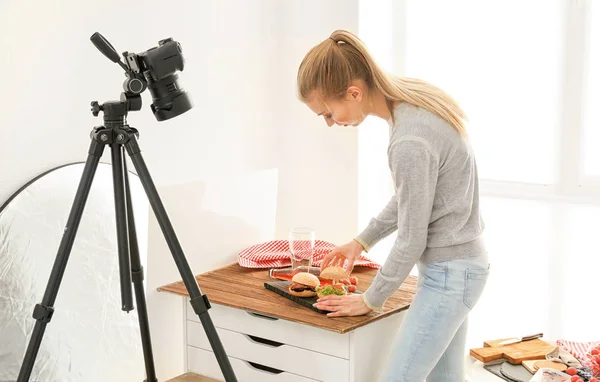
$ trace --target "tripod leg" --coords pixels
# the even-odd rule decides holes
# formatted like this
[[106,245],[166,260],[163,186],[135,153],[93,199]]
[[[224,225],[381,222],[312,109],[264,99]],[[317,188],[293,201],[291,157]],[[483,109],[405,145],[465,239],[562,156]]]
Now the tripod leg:
[[123,149],[121,144],[115,143],[111,145],[114,194],[118,250],[120,280],[121,294],[122,310],[127,312],[133,309],[129,247],[127,231],[127,214],[124,185],[124,179],[125,175],[123,166],[124,158]]
[[140,260],[137,236],[135,225],[134,214],[132,203],[130,186],[126,160],[124,157],[123,164],[125,178],[124,176],[125,193],[127,209],[127,216],[131,262],[132,277],[136,299],[136,303],[140,328],[147,378],[144,382],[157,382],[149,327],[144,285],[143,283],[144,277],[143,268]]
[[58,250],[56,258],[41,303],[35,306],[32,316],[36,321],[18,377],[18,382],[24,382],[29,381],[44,333],[46,326],[51,320],[54,311],[53,307],[75,238],[79,225],[98,165],[105,146],[92,140],[88,153],[89,153],[73,202]]
[[183,280],[191,300],[191,304],[195,312],[198,316],[202,324],[212,349],[215,355],[226,382],[237,382],[237,380],[226,353],[208,311],[210,307],[210,303],[206,295],[202,294],[195,278],[186,259],[173,227],[171,223],[141,154],[136,138],[132,137],[124,144],[137,171],[150,203],[174,259],[176,265]]

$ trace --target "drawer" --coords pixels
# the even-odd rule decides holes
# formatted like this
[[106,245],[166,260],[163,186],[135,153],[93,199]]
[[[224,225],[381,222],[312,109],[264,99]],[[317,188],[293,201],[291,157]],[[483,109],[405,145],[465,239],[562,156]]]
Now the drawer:
[[[315,380],[303,377],[282,371],[269,368],[241,360],[233,357],[229,357],[229,361],[238,382],[315,382]],[[188,371],[200,374],[223,381],[225,380],[214,354],[209,351],[188,346],[187,351]]]
[[[209,313],[216,328],[222,328],[263,338],[306,349],[342,358],[349,359],[349,333],[342,334],[290,321],[262,315],[252,312],[217,304],[212,304]],[[199,319],[187,299],[186,319],[199,323]]]
[[[349,377],[349,360],[344,359],[326,354],[305,349],[221,328],[216,329],[228,356],[262,365],[300,376],[321,381],[331,382],[347,381]],[[187,345],[212,351],[211,347],[201,324],[191,321],[187,321]],[[320,342],[322,347],[326,347],[328,343]]]

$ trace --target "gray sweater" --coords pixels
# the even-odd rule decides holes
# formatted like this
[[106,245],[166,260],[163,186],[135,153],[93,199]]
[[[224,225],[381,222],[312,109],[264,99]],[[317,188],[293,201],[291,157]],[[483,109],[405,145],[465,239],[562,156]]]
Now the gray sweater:
[[372,284],[363,295],[364,302],[372,309],[380,310],[387,298],[399,288],[417,261],[428,263],[478,256],[486,251],[482,236],[484,224],[480,216],[477,166],[472,149],[467,139],[460,136],[452,126],[431,112],[408,103],[403,102],[394,109],[395,124],[390,117],[390,139],[388,147],[388,161],[394,183],[395,194],[378,216],[373,218],[363,232],[355,238],[367,251],[382,239],[397,230],[397,237],[388,257],[377,273]]

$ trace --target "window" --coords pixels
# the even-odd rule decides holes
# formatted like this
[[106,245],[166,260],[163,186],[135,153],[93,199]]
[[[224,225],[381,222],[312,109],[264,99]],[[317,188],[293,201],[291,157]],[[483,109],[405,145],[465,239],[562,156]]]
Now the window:
[[[592,291],[597,290],[598,274],[600,267],[600,248],[597,238],[600,233],[600,206],[596,205],[592,206],[585,204],[562,204],[557,207],[557,221],[561,222],[556,234],[563,235],[562,240],[555,241],[560,247],[555,257],[556,267],[553,282],[553,306],[564,308],[560,309],[551,308],[548,314],[553,316],[556,321],[556,331],[576,341],[589,341],[591,335],[600,335],[597,316],[598,306],[598,298]],[[573,317],[572,310],[578,310],[577,317]]]
[[586,42],[587,53],[585,65],[585,94],[583,114],[583,148],[584,156],[583,160],[584,166],[584,176],[589,177],[600,177],[600,24],[600,5],[596,2],[590,1],[590,19],[587,25],[589,32]]
[[476,150],[481,178],[543,184],[556,182],[556,157],[557,124],[560,120],[561,110],[560,106],[563,20],[561,2],[557,0],[496,1],[457,0],[452,1],[406,0],[406,30],[405,76],[421,78],[439,86],[450,94],[462,105],[470,119],[469,132]]
[[550,292],[554,287],[549,276],[554,271],[552,262],[556,248],[554,243],[548,239],[553,234],[552,217],[553,211],[551,205],[546,202],[522,200],[497,197],[482,197],[482,213],[486,222],[485,240],[488,248],[491,266],[490,273],[484,294],[473,310],[470,318],[467,348],[481,347],[484,340],[514,336],[518,333],[534,333],[543,332],[549,336],[550,321],[554,315],[549,315],[549,306],[554,306]]
[[[600,266],[600,249],[594,238],[600,233],[600,29],[600,5],[590,0],[479,1],[475,0],[406,0],[399,2],[361,0],[360,33],[376,57],[384,62],[387,69],[400,76],[422,78],[440,87],[456,98],[468,114],[470,121],[468,129],[477,156],[481,185],[480,201],[486,228],[485,236],[492,264],[490,279],[484,295],[472,313],[467,347],[481,346],[483,340],[544,331],[545,338],[591,341],[597,330],[590,312],[593,308],[585,291],[596,290],[597,270]],[[389,200],[389,172],[378,151],[387,144],[387,135],[369,132],[366,128],[359,132],[359,164],[380,173],[364,175],[370,182],[365,190],[378,190],[359,194],[360,227]],[[395,233],[374,249],[374,260],[384,262],[395,239]],[[390,25],[387,16],[394,15]]]

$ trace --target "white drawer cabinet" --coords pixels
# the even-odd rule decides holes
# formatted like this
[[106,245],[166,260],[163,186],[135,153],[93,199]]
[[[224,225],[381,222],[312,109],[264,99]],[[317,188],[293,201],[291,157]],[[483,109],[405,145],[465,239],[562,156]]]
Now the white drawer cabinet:
[[[314,382],[314,380],[292,374],[288,372],[268,370],[261,366],[229,356],[230,363],[238,381],[273,382]],[[212,352],[194,347],[189,347],[187,354],[188,370],[201,370],[203,375],[221,379],[221,371],[217,361]]]
[[[208,312],[217,327],[273,341],[346,359],[349,359],[349,336],[307,325],[300,325],[294,322],[267,316],[261,314],[211,303],[212,308]],[[199,323],[199,319],[188,302],[185,306],[186,310],[185,315],[188,321]],[[323,347],[324,342],[327,346]]]
[[[302,348],[285,343],[275,342],[270,339],[258,337],[221,328],[216,328],[228,356],[268,367],[321,381],[331,381],[348,380],[349,360],[333,356],[312,350]],[[209,342],[200,323],[188,321],[187,326],[187,342],[189,346],[211,351]]]
[[[390,348],[402,321],[416,292],[416,278],[410,275],[400,288],[387,300],[385,312],[357,317],[328,318],[266,289],[264,283],[271,281],[266,270],[243,268],[235,263],[195,276],[198,284],[210,302],[209,314],[239,382],[376,382],[390,352]],[[183,334],[183,355],[173,354],[171,358],[183,361],[184,372],[192,372],[224,381],[223,375],[207,338],[203,327],[190,304],[189,294],[181,280],[158,288],[158,290],[176,294],[182,297],[181,314]],[[359,290],[366,290],[377,273],[375,269],[358,267],[352,272],[359,280]],[[173,353],[181,350],[181,342],[168,337],[163,342],[166,346],[160,349],[170,349]],[[170,354],[165,350],[163,355],[168,358]],[[177,350],[171,343],[177,341]]]
[[[344,334],[226,306],[212,303],[209,312],[239,382],[281,381],[366,382],[376,382],[379,373],[405,311],[388,316]],[[189,299],[185,297],[184,306],[187,370],[225,381],[199,319],[190,306]]]

